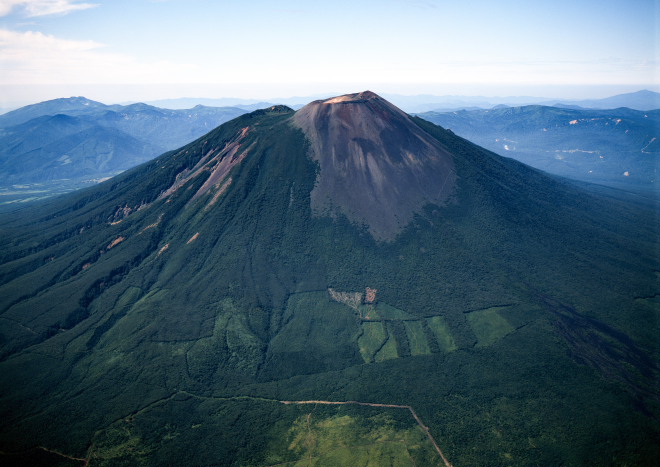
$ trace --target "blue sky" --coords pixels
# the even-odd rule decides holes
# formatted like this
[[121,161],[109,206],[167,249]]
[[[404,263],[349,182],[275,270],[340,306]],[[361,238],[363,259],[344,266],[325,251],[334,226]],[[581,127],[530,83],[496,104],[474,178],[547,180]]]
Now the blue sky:
[[529,95],[549,97],[600,97],[659,85],[658,31],[660,27],[660,1],[648,0],[498,1],[362,0],[324,2],[288,0],[0,0],[0,106],[72,95],[83,95],[107,102],[180,97],[281,97],[330,92],[352,92],[364,89],[398,94]]

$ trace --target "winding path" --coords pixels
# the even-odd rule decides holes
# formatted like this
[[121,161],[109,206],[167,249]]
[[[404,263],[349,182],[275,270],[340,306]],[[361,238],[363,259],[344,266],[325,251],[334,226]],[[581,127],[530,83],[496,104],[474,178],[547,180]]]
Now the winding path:
[[89,463],[89,457],[85,458],[80,458],[71,456],[42,446],[39,446],[38,449],[40,449],[46,452],[48,452],[70,460],[83,462],[84,467],[87,467]]
[[[419,426],[426,434],[431,443],[444,462],[445,467],[453,467],[441,450],[430,432],[429,427],[425,425],[412,407],[407,405],[373,403],[354,401],[337,401],[315,400],[280,400],[249,396],[219,397],[210,397],[197,395],[183,390],[176,392],[165,398],[155,401],[133,414],[134,415],[138,414],[157,404],[168,401],[181,394],[198,399],[207,400],[222,400],[226,401],[237,400],[255,400],[266,402],[274,402],[289,405],[356,405],[383,408],[405,409],[409,411]],[[86,458],[80,458],[64,454],[58,451],[39,446],[38,448],[71,460],[78,461],[84,463],[84,467],[88,466],[92,456],[91,452],[93,446],[89,446]],[[309,417],[307,421],[309,424]]]

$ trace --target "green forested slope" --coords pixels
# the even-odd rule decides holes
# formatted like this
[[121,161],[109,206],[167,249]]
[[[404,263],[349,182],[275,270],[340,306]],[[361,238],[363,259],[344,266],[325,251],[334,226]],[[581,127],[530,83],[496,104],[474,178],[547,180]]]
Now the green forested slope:
[[[503,159],[419,118],[414,121],[453,154],[458,188],[446,206],[428,205],[394,242],[377,242],[365,229],[338,218],[312,216],[309,197],[319,169],[308,157],[305,136],[290,123],[291,109],[276,107],[237,118],[189,145],[88,190],[3,217],[0,239],[0,345],[0,450],[7,464],[84,463],[47,452],[43,448],[100,465],[294,465],[305,458],[319,465],[361,465],[354,459],[391,459],[391,465],[438,465],[440,461],[409,414],[391,409],[282,405],[281,400],[356,401],[413,406],[453,465],[652,465],[657,456],[657,274],[654,214],[642,206],[594,196],[512,160]],[[367,287],[377,290],[375,303],[354,303],[329,293],[364,293]],[[218,166],[231,162],[225,177],[205,191]]]

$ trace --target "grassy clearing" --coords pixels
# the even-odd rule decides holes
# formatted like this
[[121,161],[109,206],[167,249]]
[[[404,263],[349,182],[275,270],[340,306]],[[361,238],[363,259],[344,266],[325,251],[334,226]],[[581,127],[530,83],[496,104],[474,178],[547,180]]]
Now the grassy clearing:
[[508,307],[493,307],[487,309],[471,312],[467,317],[471,327],[478,340],[477,346],[482,347],[488,346],[514,331],[514,329],[505,318],[500,315],[500,312]]
[[404,321],[407,336],[410,348],[411,355],[427,355],[431,353],[431,350],[427,341],[421,321]]
[[154,450],[154,446],[149,446],[136,432],[131,423],[126,420],[120,420],[106,429],[101,431],[96,435],[94,447],[90,460],[96,465],[104,466],[119,465],[146,465],[145,458]]
[[446,352],[450,352],[456,350],[457,346],[447,324],[445,322],[441,316],[435,316],[427,319],[427,323],[430,329],[432,330],[441,349]]
[[284,464],[297,467],[308,466],[363,466],[367,467],[396,466],[404,467],[424,464],[434,456],[432,449],[419,427],[403,427],[385,414],[367,418],[348,415],[338,415],[316,420],[312,413],[297,419],[290,431],[291,441],[289,448],[300,458],[296,461]]
[[[391,306],[385,303],[379,303],[373,307],[372,311],[370,311],[369,316],[370,319],[397,320],[414,319],[414,317],[405,311]],[[362,315],[366,317],[367,315],[367,310],[364,310]],[[370,305],[364,305],[365,308]]]
[[376,354],[373,359],[377,362],[381,362],[387,360],[394,359],[399,357],[397,350],[397,344],[392,332],[388,330],[388,339],[382,347]]
[[363,332],[358,341],[360,352],[363,358],[366,363],[373,363],[376,352],[380,349],[387,338],[387,333],[383,323],[381,322],[363,322],[361,325]]

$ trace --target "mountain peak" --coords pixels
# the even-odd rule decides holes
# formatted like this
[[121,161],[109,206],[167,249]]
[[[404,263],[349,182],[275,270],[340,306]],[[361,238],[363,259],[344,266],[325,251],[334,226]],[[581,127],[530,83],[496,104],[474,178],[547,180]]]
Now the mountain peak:
[[350,103],[364,102],[368,100],[375,100],[373,99],[385,100],[372,91],[367,90],[362,92],[344,95],[335,97],[320,101],[325,104]]
[[409,116],[395,106],[371,91],[365,91],[312,102],[298,111],[293,118],[294,123],[302,129],[310,142],[310,156],[319,163],[320,169],[314,190],[311,195],[312,210],[316,215],[345,216],[352,222],[366,226],[376,240],[392,241],[426,204],[444,204],[453,191],[456,177],[452,155],[432,137],[415,124]]

